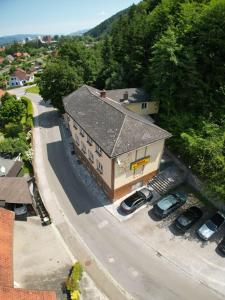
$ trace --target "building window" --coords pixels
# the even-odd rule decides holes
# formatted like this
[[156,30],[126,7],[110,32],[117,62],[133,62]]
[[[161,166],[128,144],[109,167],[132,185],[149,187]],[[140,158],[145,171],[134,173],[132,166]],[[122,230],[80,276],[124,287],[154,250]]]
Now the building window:
[[75,133],[74,139],[76,144],[79,146],[80,142],[79,143],[79,138]]
[[15,80],[14,79],[12,76],[11,80]]
[[88,136],[87,137],[87,143],[90,145],[94,144],[93,143],[92,139]]
[[89,160],[93,163],[94,162],[94,158],[93,154],[89,149],[88,151],[88,156]]
[[74,121],[73,122],[73,127],[76,129],[78,129],[77,123]]
[[142,109],[146,109],[147,107],[147,103],[142,103]]
[[97,162],[97,169],[99,173],[103,174],[103,168],[102,164],[98,161]]
[[84,143],[82,141],[81,144],[81,149],[84,154],[86,154],[86,147]]
[[97,145],[96,146],[96,151],[99,156],[103,155],[102,154],[102,151],[100,147]]
[[85,134],[85,133],[83,129],[80,129],[80,134],[83,138]]

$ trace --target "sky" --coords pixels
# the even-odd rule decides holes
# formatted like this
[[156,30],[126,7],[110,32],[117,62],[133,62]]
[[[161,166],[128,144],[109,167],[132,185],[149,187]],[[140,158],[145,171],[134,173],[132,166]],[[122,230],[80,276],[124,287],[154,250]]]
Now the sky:
[[79,30],[92,28],[119,11],[128,7],[133,4],[137,4],[140,0],[79,0],[0,0],[0,36],[8,35],[33,33],[36,34],[68,34]]

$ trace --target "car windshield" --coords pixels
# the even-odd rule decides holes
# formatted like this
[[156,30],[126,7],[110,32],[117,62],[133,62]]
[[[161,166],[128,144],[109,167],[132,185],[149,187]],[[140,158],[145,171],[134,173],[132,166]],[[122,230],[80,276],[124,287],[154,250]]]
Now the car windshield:
[[209,219],[206,223],[207,226],[210,230],[215,231],[217,228],[217,226],[210,220]]
[[177,202],[176,198],[173,197],[173,196],[169,196],[165,198],[158,202],[158,205],[160,209],[165,210],[169,209],[172,206]]
[[136,195],[138,194],[136,193],[132,195],[126,199],[124,201],[125,204],[130,207],[133,205],[134,201],[135,201],[140,198]]

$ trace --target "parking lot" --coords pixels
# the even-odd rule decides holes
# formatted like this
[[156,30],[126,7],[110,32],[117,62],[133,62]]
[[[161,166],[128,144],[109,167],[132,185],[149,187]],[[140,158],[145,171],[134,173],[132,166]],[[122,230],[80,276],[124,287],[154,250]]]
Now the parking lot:
[[[132,217],[124,221],[124,225],[129,227],[132,232],[140,238],[143,243],[145,243],[154,250],[159,257],[162,257],[176,265],[189,275],[202,283],[223,294],[225,294],[225,285],[224,281],[225,271],[225,258],[216,251],[217,245],[225,234],[225,224],[220,228],[219,232],[214,235],[208,242],[204,242],[199,239],[196,234],[196,231],[204,221],[215,213],[216,210],[209,205],[199,200],[198,196],[188,188],[188,200],[184,206],[180,208],[163,220],[157,220],[152,213],[152,203],[134,213]],[[172,224],[173,222],[179,214],[192,205],[195,205],[200,207],[204,213],[202,218],[190,229],[183,235],[176,230]],[[177,190],[183,190],[187,187],[182,187]]]

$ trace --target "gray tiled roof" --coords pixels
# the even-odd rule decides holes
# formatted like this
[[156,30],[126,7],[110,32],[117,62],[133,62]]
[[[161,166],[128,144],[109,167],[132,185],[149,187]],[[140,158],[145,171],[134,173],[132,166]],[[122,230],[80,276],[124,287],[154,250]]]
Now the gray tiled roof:
[[169,138],[171,134],[143,118],[135,113],[128,110],[122,106],[116,101],[108,97],[106,98],[101,98],[98,90],[85,85],[80,88],[63,99],[65,110],[109,157],[115,157],[121,154],[154,142],[158,140]]
[[140,88],[126,88],[128,89],[123,89],[107,90],[106,92],[108,97],[118,102],[123,102],[125,93],[128,93],[128,101],[133,103],[140,102],[149,102],[151,99],[150,95],[142,89]]

